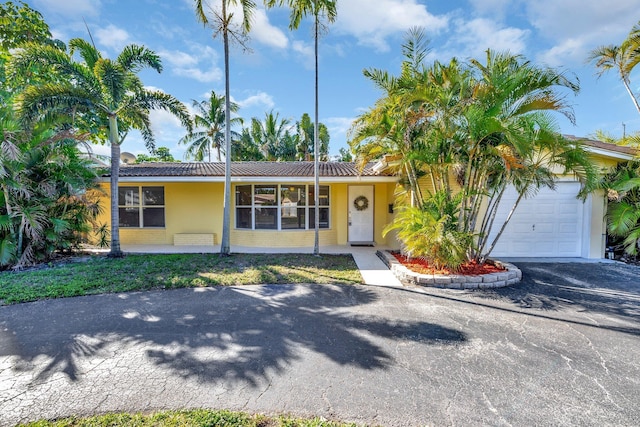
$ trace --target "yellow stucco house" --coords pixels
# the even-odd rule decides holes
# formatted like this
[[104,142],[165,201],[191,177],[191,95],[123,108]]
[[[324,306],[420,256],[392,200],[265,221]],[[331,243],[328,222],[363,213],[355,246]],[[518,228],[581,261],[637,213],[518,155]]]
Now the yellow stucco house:
[[[120,237],[123,245],[218,245],[222,230],[224,177],[224,163],[201,163],[146,163],[121,166],[119,184]],[[313,162],[233,162],[232,167],[231,245],[246,247],[313,247],[315,220]],[[576,198],[580,185],[573,177],[559,176],[556,190],[543,189],[533,198],[522,201],[492,254],[496,257],[567,257],[604,258],[606,239],[605,221],[606,199],[603,192],[594,192],[584,202]],[[360,172],[354,163],[321,162],[319,201],[320,245],[370,244],[395,248],[400,246],[393,235],[382,236],[383,228],[393,220],[394,193],[399,178],[389,174],[383,162],[368,165]],[[582,141],[599,167],[608,168],[634,157],[635,150],[595,141]],[[498,215],[506,217],[511,199],[507,194]],[[111,223],[108,210],[98,220],[102,223]],[[108,176],[102,184],[108,199],[109,189]]]
[[[194,163],[146,163],[121,166],[119,184],[120,239],[123,245],[218,245],[222,231],[224,178],[224,163]],[[313,162],[232,162],[232,176],[231,245],[255,247],[312,247],[314,242],[314,229],[315,219]],[[391,221],[395,187],[398,179],[377,171],[369,164],[361,173],[354,163],[320,162],[319,211],[320,245],[346,245],[350,243],[384,245],[388,243],[382,236],[383,227]],[[98,222],[110,224],[110,212],[105,212]],[[103,184],[105,194],[109,194],[108,177]],[[360,204],[356,207],[353,203],[357,198]]]

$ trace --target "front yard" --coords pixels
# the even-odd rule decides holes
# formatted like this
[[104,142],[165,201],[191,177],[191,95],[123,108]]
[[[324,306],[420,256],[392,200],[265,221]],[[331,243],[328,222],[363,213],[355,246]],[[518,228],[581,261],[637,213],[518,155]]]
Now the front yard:
[[95,294],[158,289],[213,286],[298,283],[362,284],[362,277],[351,255],[329,255],[315,256],[307,254],[234,254],[228,257],[221,257],[217,254],[190,254],[150,255],[130,255],[120,259],[112,259],[102,256],[92,256],[41,268],[17,272],[8,271],[0,273],[0,304],[9,304],[56,298]]

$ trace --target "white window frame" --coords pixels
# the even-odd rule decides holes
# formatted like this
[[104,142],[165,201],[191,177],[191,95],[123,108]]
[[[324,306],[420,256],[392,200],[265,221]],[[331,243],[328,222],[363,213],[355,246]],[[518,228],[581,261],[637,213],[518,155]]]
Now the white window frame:
[[[270,183],[259,183],[255,184],[237,184],[234,189],[236,193],[240,187],[250,187],[250,191],[251,205],[237,205],[237,198],[234,199],[235,215],[235,221],[234,228],[238,230],[278,231],[290,232],[293,231],[307,231],[315,229],[309,224],[310,216],[310,212],[315,209],[314,200],[310,200],[309,191],[313,189],[313,184],[287,183],[280,184]],[[292,186],[303,186],[305,189],[305,228],[282,228],[282,210],[291,208],[282,206],[281,201],[281,192],[283,188],[291,187]],[[263,207],[267,209],[275,209],[277,212],[277,225],[276,229],[266,229],[256,228],[256,209],[262,206],[255,203],[255,186],[274,186],[276,189],[276,202],[275,207]],[[238,227],[238,209],[242,208],[247,209],[251,209],[251,228],[246,228]],[[320,205],[319,209],[327,209],[329,213],[328,218],[328,224],[326,228],[319,228],[323,230],[331,229],[331,202],[332,198],[330,185],[321,185],[320,188],[327,188],[329,203],[328,205]],[[303,207],[297,206],[296,209]]]
[[[131,226],[119,224],[120,228],[134,229],[138,228],[157,229],[161,229],[166,228],[166,199],[164,205],[144,205],[144,196],[143,192],[145,188],[161,188],[163,193],[163,199],[165,196],[165,187],[157,185],[138,186],[134,185],[123,185],[118,187],[118,190],[125,188],[137,188],[138,194],[138,204],[129,203],[122,205],[118,202],[118,209],[125,208],[132,208],[134,207],[138,209],[138,226]],[[163,226],[144,226],[144,209],[146,208],[163,209]]]

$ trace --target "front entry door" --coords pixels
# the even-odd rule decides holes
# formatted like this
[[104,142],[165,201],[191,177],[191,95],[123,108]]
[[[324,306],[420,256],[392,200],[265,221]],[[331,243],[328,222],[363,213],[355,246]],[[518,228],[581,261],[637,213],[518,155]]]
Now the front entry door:
[[372,244],[374,241],[374,185],[349,186],[348,195],[348,241],[352,244]]

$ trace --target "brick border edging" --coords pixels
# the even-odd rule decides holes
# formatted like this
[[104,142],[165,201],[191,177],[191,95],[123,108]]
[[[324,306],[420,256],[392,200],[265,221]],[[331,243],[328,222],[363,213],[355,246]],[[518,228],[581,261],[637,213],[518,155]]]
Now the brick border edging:
[[410,270],[401,264],[392,254],[385,250],[379,250],[375,253],[387,266],[402,284],[453,289],[477,289],[496,288],[503,287],[515,284],[522,280],[522,271],[512,264],[495,260],[494,264],[504,267],[506,271],[498,273],[493,273],[471,276],[455,275],[430,275],[417,273]]

